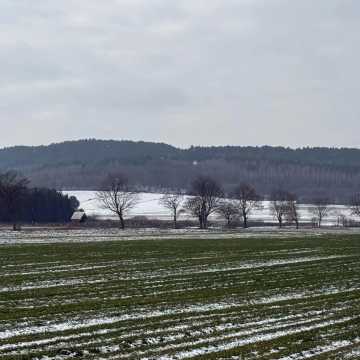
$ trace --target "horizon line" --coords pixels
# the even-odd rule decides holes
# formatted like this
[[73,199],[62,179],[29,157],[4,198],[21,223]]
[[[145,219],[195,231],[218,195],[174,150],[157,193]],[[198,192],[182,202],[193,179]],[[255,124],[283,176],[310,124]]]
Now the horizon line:
[[5,150],[9,150],[17,148],[32,148],[47,147],[69,143],[84,142],[88,141],[109,142],[122,142],[139,143],[160,144],[170,146],[177,149],[185,150],[189,150],[192,148],[223,148],[227,147],[234,148],[278,148],[292,150],[317,149],[349,150],[360,150],[360,146],[326,145],[307,145],[297,146],[293,147],[288,145],[274,145],[266,144],[258,145],[260,144],[253,145],[245,144],[216,144],[212,145],[206,144],[196,144],[180,146],[169,143],[163,141],[149,140],[118,139],[110,138],[107,139],[103,138],[80,138],[78,139],[68,139],[39,144],[17,144],[0,147],[0,151]]

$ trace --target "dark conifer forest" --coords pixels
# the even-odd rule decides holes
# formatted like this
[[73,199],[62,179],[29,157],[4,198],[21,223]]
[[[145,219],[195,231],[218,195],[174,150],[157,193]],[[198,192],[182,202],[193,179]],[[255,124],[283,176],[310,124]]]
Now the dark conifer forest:
[[0,173],[0,223],[13,223],[15,228],[18,222],[34,223],[60,223],[69,222],[74,212],[80,205],[78,201],[75,197],[66,195],[54,189],[40,188],[33,188],[29,187],[29,181],[14,171],[9,171],[4,173]]

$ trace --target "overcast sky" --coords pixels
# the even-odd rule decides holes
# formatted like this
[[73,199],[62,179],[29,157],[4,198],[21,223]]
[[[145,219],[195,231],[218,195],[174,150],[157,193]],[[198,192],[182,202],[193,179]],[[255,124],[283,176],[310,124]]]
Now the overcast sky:
[[79,138],[104,138],[161,141],[180,146],[195,144],[282,145],[294,147],[307,145],[332,146],[360,146],[360,0],[73,0],[0,0],[0,147],[17,144],[41,144]]

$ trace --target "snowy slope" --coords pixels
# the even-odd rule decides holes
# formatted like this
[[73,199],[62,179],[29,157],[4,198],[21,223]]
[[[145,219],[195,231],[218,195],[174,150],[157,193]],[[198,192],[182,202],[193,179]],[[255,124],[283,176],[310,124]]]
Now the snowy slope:
[[[137,206],[131,211],[130,216],[145,216],[151,219],[171,220],[171,216],[170,212],[159,204],[159,200],[163,194],[155,193],[140,193],[139,196],[140,200]],[[104,219],[108,219],[117,218],[110,212],[102,208],[100,203],[96,199],[96,191],[70,191],[65,194],[76,196],[81,204],[80,206],[85,210],[88,215],[95,216]],[[336,225],[338,221],[338,217],[342,214],[349,218],[351,218],[349,209],[341,205],[332,205],[329,217],[324,221],[324,225]],[[275,222],[269,210],[269,202],[263,201],[263,210],[258,210],[253,212],[250,219],[269,222]],[[309,210],[311,205],[300,204],[301,220],[304,221],[310,221],[313,216]],[[190,216],[184,216],[188,218]]]

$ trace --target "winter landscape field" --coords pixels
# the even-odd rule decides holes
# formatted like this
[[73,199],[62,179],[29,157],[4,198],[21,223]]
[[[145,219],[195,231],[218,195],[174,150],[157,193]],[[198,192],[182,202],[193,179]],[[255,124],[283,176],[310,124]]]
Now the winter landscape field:
[[360,360],[360,45],[360,0],[109,0],[66,0],[56,1],[0,0],[0,348],[1,360]]
[[[171,220],[171,212],[160,204],[159,201],[163,194],[159,193],[139,193],[139,202],[129,213],[130,216],[145,216],[150,219]],[[88,215],[102,219],[117,219],[117,216],[106,209],[102,208],[100,203],[97,199],[95,191],[69,191],[64,193],[77,198],[80,202],[80,207],[84,209]],[[357,220],[357,218],[352,215],[348,206],[340,205],[330,205],[327,217],[324,219],[323,224],[329,226],[339,225],[338,224],[342,215],[348,219]],[[269,223],[273,222],[275,225],[276,221],[270,211],[270,201],[263,201],[261,209],[254,209],[251,215],[251,219],[258,222],[261,221]],[[314,205],[307,204],[299,204],[300,218],[302,222],[310,222],[313,216],[310,210]],[[190,218],[189,214],[183,214],[180,218]],[[214,220],[218,220],[216,214],[212,214],[211,217]]]
[[102,233],[98,230],[88,231],[39,231],[17,233],[4,232],[0,246],[1,257],[0,272],[0,359],[7,359],[161,359],[356,359],[360,358],[360,246],[359,235],[336,234],[282,234],[248,236],[216,234],[179,234],[175,236],[117,236],[117,229]]

